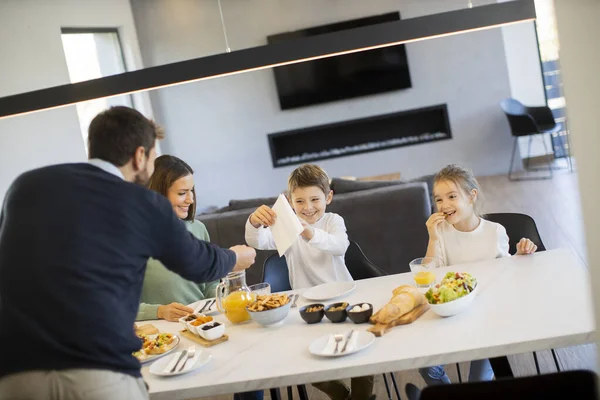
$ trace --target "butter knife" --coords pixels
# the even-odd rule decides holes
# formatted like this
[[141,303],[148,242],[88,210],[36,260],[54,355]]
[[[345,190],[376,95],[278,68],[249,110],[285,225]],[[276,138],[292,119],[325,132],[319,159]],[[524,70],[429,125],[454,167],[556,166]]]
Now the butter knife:
[[180,356],[177,362],[173,368],[170,372],[173,373],[177,368],[177,367],[180,363],[183,358],[187,359],[187,350],[184,350]]
[[340,353],[344,353],[346,350],[348,344],[350,340],[353,333],[354,333],[354,329],[352,329],[348,334],[345,342],[344,345],[341,350]]

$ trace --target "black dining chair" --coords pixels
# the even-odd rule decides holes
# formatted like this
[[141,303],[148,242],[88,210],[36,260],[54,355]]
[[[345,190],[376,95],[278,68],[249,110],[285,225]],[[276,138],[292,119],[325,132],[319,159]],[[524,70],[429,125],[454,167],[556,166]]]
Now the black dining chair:
[[[514,255],[517,251],[516,247],[521,238],[529,238],[537,247],[538,252],[546,250],[541,238],[534,219],[528,215],[519,213],[492,213],[482,216],[486,220],[500,224],[505,227],[509,240],[509,254]],[[490,360],[497,378],[500,377],[513,377],[507,357],[498,357]],[[551,349],[552,354],[556,369],[560,372],[560,366],[555,349]],[[534,360],[537,373],[540,374],[539,362],[536,352],[533,352]]]
[[[525,106],[514,98],[508,98],[501,101],[500,105],[508,120],[512,135],[514,138],[513,147],[508,175],[509,180],[515,181],[537,179],[551,179],[553,175],[552,170],[552,156],[548,150],[546,143],[542,135],[542,140],[546,154],[548,175],[539,177],[525,177],[515,178],[512,174],[517,146],[519,137],[529,136],[528,153],[525,166],[527,170],[535,170],[529,168],[529,160],[530,156],[532,135],[541,135],[557,133],[562,129],[560,125],[555,122],[552,112],[548,106],[532,107]],[[568,161],[570,162],[570,154],[567,154]]]
[[[369,260],[356,242],[351,241],[345,255],[345,263],[350,273],[354,280],[359,280],[388,275],[385,271],[378,267]],[[276,253],[265,260],[263,271],[263,282],[270,283],[272,292],[287,291],[292,289],[289,280],[289,273],[285,257],[279,257]],[[394,374],[390,373],[390,378],[397,398],[400,399],[400,395],[397,383]],[[384,382],[389,400],[393,400],[387,375],[383,373]],[[299,385],[297,390],[301,393],[300,386],[306,392],[304,385]],[[291,388],[288,386],[288,397],[290,396]],[[301,400],[303,395],[300,395]]]
[[484,399],[489,400],[529,400],[534,399],[557,400],[569,399],[586,400],[593,400],[598,399],[597,376],[593,371],[579,370],[518,378],[506,379],[484,382],[443,385],[427,386],[420,395],[420,400],[445,400],[449,399],[476,400]]

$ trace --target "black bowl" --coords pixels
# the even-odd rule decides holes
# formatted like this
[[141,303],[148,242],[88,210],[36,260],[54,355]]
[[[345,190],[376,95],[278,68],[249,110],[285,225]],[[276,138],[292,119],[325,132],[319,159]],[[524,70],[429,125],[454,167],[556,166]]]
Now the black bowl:
[[[325,314],[324,309],[324,305],[319,303],[315,303],[317,304],[312,304],[304,306],[299,309],[299,312],[303,320],[309,324],[319,323],[323,318]],[[317,306],[323,307],[318,311],[307,312],[307,309],[313,307]]]
[[[370,318],[373,314],[373,308],[372,304],[368,303],[359,303],[354,305],[348,306],[346,309],[348,316],[354,323],[359,324],[368,322]],[[362,306],[362,304],[369,304],[369,309],[364,311],[356,312],[349,311],[355,306]]]
[[[339,323],[344,322],[347,318],[347,313],[346,308],[348,304],[347,302],[338,302],[340,303],[335,303],[328,305],[325,309],[325,314],[330,321],[334,323]],[[340,310],[334,311],[329,311],[333,308],[338,308],[341,306],[345,307]]]

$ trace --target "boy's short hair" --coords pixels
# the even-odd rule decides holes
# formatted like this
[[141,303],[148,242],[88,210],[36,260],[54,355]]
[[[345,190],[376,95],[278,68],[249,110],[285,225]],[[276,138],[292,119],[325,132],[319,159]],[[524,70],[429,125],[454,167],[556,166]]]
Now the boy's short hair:
[[88,155],[90,159],[98,158],[109,162],[118,167],[125,165],[134,156],[135,150],[139,147],[143,147],[147,155],[155,145],[156,140],[164,138],[164,132],[162,128],[136,110],[125,106],[114,106],[100,113],[91,121],[88,131]]
[[330,187],[329,178],[326,172],[320,167],[314,164],[303,164],[294,170],[290,175],[288,179],[288,194],[290,197],[295,189],[312,186],[316,186],[320,188],[326,196],[330,193]]

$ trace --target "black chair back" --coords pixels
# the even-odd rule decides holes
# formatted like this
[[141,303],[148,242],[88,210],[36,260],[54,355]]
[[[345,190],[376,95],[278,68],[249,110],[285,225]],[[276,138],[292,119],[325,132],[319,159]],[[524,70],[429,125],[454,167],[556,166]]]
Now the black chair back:
[[263,266],[263,272],[262,281],[270,284],[272,292],[279,292],[291,290],[288,267],[284,256],[281,257],[277,254],[273,254],[266,259]]
[[541,239],[535,222],[532,217],[525,214],[515,213],[491,213],[483,216],[483,218],[489,221],[499,223],[505,227],[509,240],[509,250],[510,254],[516,254],[516,244],[524,237],[529,239],[536,244],[538,248],[537,251],[545,251],[546,249]]
[[598,398],[597,385],[597,375],[590,371],[580,370],[548,374],[512,379],[502,379],[484,382],[429,386],[424,389],[419,400],[445,400],[449,399],[476,400],[484,399],[489,400],[524,400],[539,399],[552,400],[565,399],[594,400]]
[[358,244],[351,240],[345,255],[345,263],[350,273],[354,280],[359,280],[388,275],[385,271],[373,264],[366,256]]
[[529,114],[527,108],[515,99],[509,98],[501,101],[500,105],[506,116],[510,126],[512,136],[526,136],[538,133],[538,127],[533,119]]

